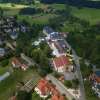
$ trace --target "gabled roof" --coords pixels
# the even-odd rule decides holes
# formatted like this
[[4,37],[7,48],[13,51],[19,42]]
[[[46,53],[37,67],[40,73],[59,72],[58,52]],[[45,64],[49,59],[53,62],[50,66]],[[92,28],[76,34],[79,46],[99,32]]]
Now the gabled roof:
[[47,93],[48,81],[44,79],[41,79],[38,84],[37,88],[41,91],[42,95],[45,95]]
[[54,58],[53,61],[54,66],[58,68],[59,67],[67,65],[71,64],[70,63],[68,57],[64,55],[62,55],[62,56]]
[[58,39],[58,40],[62,38],[62,35],[58,32],[53,32],[50,34],[50,38],[56,40],[54,39]]
[[64,53],[64,50],[63,49],[57,41],[56,42],[55,40],[54,45],[59,52],[60,53]]
[[53,82],[49,82],[49,81],[45,79],[41,79],[38,84],[37,87],[40,91],[41,91],[42,95],[46,95],[47,93],[51,93],[51,97],[52,95],[51,100],[65,100],[64,97],[65,96],[62,96],[58,90],[57,90],[55,85],[53,84],[51,83]]

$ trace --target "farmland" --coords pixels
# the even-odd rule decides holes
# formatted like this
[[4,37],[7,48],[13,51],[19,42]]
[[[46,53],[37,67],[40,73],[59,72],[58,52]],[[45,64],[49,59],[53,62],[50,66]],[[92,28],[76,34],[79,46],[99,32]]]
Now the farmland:
[[[32,8],[40,8],[44,9],[48,7],[50,7],[57,10],[63,10],[67,7],[63,4],[51,4],[53,5],[45,4],[47,5],[42,4],[26,5],[13,4],[9,3],[5,4],[5,3],[2,4],[1,2],[0,7],[2,7],[4,10],[4,14],[5,16],[14,15],[18,15],[22,20],[22,16],[23,18],[27,18],[27,16],[25,15],[21,16],[19,13],[21,9],[29,7]],[[83,7],[81,8],[74,7],[70,6],[71,10],[71,13],[75,16],[79,18],[90,22],[91,25],[92,23],[92,25],[97,23],[100,22],[100,9],[90,8]],[[55,14],[42,14],[41,16],[41,12],[40,14],[37,15],[37,14],[30,15],[29,17],[29,21],[32,20],[36,23],[41,23],[45,22],[44,23],[48,22],[49,17],[52,18],[50,17],[54,17],[57,15]],[[43,20],[40,20],[41,19]]]

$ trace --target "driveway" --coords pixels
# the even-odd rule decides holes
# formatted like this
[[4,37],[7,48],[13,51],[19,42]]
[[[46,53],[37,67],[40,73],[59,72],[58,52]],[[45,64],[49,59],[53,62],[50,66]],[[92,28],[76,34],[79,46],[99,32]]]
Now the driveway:
[[75,79],[75,73],[71,72],[64,72],[63,75],[64,73],[65,80],[71,80]]

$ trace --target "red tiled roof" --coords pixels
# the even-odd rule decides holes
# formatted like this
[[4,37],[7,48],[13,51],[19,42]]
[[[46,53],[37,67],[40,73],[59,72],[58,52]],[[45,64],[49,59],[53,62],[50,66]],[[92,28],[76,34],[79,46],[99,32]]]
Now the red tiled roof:
[[61,95],[59,99],[60,100],[65,100],[65,97]]
[[64,100],[64,97],[59,94],[61,93],[57,90],[55,85],[51,83],[47,80],[45,79],[41,79],[38,84],[37,87],[40,91],[41,91],[42,95],[46,95],[49,91],[49,94],[51,91],[52,96],[51,100]]
[[51,99],[52,100],[65,100],[64,96],[60,95],[53,95]]
[[21,65],[20,61],[16,58],[13,58],[12,61],[15,65]]
[[57,95],[53,95],[51,99],[52,100],[59,100],[59,97]]
[[67,57],[64,55],[61,56],[53,59],[53,63],[55,67],[59,67],[67,65],[71,64],[70,63],[68,57]]
[[47,91],[48,87],[48,81],[44,79],[41,79],[38,84],[37,88],[41,91],[42,95],[45,95],[46,94],[48,90]]

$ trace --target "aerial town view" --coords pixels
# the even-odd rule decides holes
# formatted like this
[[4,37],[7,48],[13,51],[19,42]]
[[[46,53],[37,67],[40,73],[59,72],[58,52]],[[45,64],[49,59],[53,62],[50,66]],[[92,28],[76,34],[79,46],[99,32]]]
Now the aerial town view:
[[0,100],[100,100],[100,0],[0,0]]

